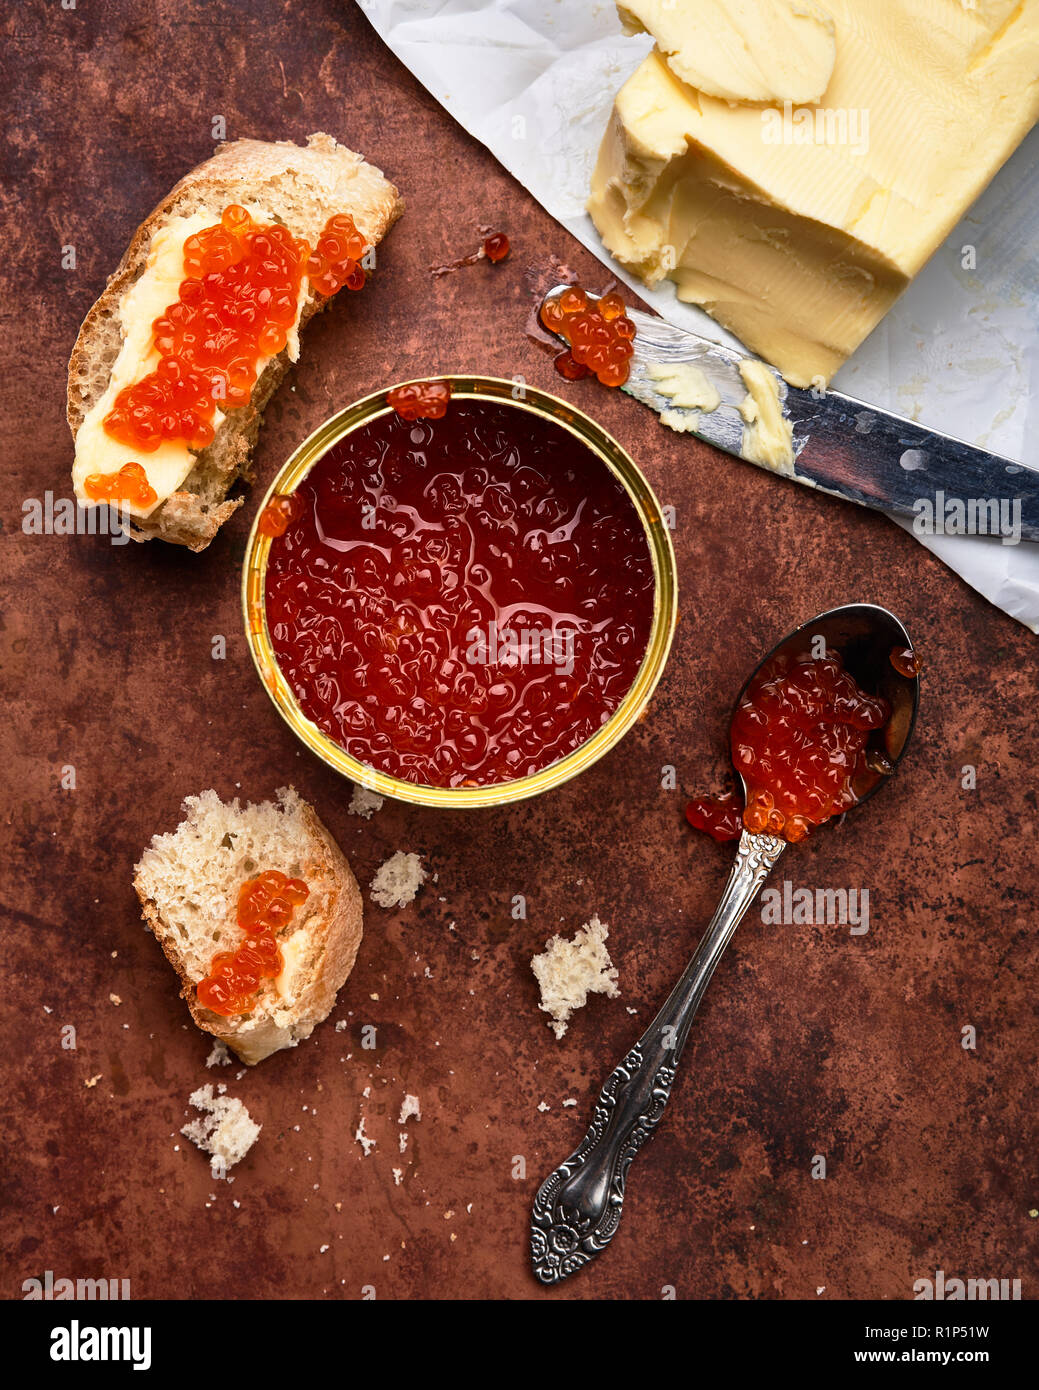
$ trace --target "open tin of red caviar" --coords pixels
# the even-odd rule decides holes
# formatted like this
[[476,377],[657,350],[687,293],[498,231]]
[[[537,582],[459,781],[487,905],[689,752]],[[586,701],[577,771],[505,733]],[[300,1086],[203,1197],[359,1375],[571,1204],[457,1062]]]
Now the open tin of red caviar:
[[[367,396],[328,419],[288,459],[265,496],[247,541],[242,592],[247,640],[262,683],[291,730],[330,767],[379,794],[422,805],[465,808],[506,804],[560,786],[610,750],[644,711],[668,658],[678,609],[674,552],[657,497],[631,457],[589,417],[566,402],[510,380],[449,375],[450,402],[442,420],[404,420],[392,409],[389,389]],[[527,664],[533,641],[503,670],[502,630],[493,621],[513,614],[525,642],[538,613],[549,613],[544,650],[560,658],[561,614],[574,616],[569,668],[561,661],[547,673]],[[483,640],[465,647],[473,670],[467,670],[458,644],[479,633]],[[261,525],[263,517],[285,517],[288,530],[279,526]],[[464,585],[453,559],[464,551]]]

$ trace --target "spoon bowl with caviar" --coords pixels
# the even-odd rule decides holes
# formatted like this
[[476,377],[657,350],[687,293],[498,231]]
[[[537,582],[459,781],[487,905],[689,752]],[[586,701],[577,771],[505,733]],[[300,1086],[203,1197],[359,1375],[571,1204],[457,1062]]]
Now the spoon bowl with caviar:
[[659,1124],[669,1099],[690,1026],[726,946],[783,852],[868,799],[893,775],[909,744],[918,707],[920,663],[904,626],[889,611],[871,604],[850,604],[822,613],[790,634],[766,655],[739,692],[730,722],[730,750],[741,794],[697,799],[686,810],[690,824],[720,840],[737,841],[735,859],[720,902],[692,958],[658,1015],[608,1078],[598,1098],[589,1129],[577,1149],[543,1181],[534,1202],[531,1231],[533,1271],[540,1282],[551,1286],[583,1267],[606,1247],[619,1227],[629,1166]]

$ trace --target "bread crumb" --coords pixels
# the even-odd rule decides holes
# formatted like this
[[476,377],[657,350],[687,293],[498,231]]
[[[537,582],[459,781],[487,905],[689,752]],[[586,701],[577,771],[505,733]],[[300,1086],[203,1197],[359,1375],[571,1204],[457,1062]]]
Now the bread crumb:
[[359,784],[354,786],[352,797],[348,808],[348,812],[368,820],[384,805],[384,798]]
[[395,1167],[392,1170],[395,1185],[400,1186],[403,1179],[403,1170],[399,1168]]
[[406,1152],[408,1143],[408,1136],[406,1130],[401,1130],[399,1134],[399,1151],[402,1155]]
[[385,908],[404,907],[411,904],[427,876],[419,855],[398,851],[379,868],[371,884],[371,895],[374,902]]
[[410,1117],[414,1117],[417,1121],[421,1121],[421,1112],[419,1099],[416,1095],[405,1094],[401,1107],[398,1123],[403,1126]]
[[366,1134],[365,1129],[365,1118],[361,1116],[357,1129],[354,1136],[355,1140],[361,1145],[364,1155],[369,1156],[376,1146],[376,1141]]
[[344,1031],[349,1027],[348,1020],[338,1020],[335,1024],[335,1032],[339,1033]]
[[99,1073],[85,1080],[84,1085],[88,1088],[94,1088],[102,1078],[103,1074]]
[[548,1112],[551,1108],[546,1102],[542,1101],[537,1105],[537,1110],[543,1113]]
[[206,1059],[205,1067],[210,1068],[217,1066],[230,1065],[232,1060],[228,1049],[222,1040],[216,1039]]
[[181,1128],[181,1133],[203,1151],[211,1155],[211,1172],[213,1177],[223,1177],[226,1171],[240,1161],[251,1148],[262,1127],[254,1121],[243,1103],[237,1099],[223,1094],[215,1095],[212,1083],[193,1091],[188,1103],[203,1112],[202,1116]]
[[550,1025],[557,1039],[561,1039],[567,1030],[567,1024],[574,1010],[584,1006],[590,993],[603,993],[610,997],[619,996],[618,973],[610,959],[605,943],[610,929],[595,915],[579,929],[571,942],[556,934],[546,944],[545,952],[532,957],[531,966],[539,984],[541,996],[539,1008],[550,1015]]
[[562,1105],[564,1108],[571,1107],[576,1107],[578,1101],[574,1098],[567,1098],[562,1101]]
[[109,993],[109,999],[112,1004],[116,1006],[121,1005],[121,997],[114,993]]

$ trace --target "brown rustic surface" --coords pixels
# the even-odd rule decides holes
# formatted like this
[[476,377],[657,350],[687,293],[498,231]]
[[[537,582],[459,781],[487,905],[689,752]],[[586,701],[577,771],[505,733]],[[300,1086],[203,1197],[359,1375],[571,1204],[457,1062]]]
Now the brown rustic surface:
[[[669,1284],[681,1298],[911,1298],[913,1281],[935,1273],[1020,1277],[1034,1297],[1035,1117],[1035,639],[986,604],[894,525],[668,435],[628,399],[588,384],[566,385],[525,332],[535,289],[553,279],[553,255],[595,286],[608,277],[421,89],[346,0],[117,0],[70,10],[42,0],[7,11],[4,210],[3,619],[5,842],[2,877],[6,1123],[3,1297],[36,1275],[130,1277],[134,1297],[241,1296],[379,1298],[658,1298]],[[253,509],[245,507],[206,554],[20,532],[24,499],[69,493],[70,442],[63,417],[65,365],[78,325],[139,221],[181,173],[211,152],[214,115],[236,136],[301,139],[322,128],[362,150],[400,184],[409,204],[368,289],[314,322],[299,367],[270,409],[256,460],[264,484],[294,445],[335,408],[395,378],[454,370],[522,376],[589,409],[630,449],[676,515],[683,611],[673,656],[649,718],[593,770],[565,789],[518,808],[451,816],[389,803],[369,825],[346,813],[349,788],[298,747],[259,689],[240,630],[238,564]],[[682,828],[683,793],[660,791],[660,767],[675,763],[685,793],[719,784],[727,704],[757,654],[813,612],[850,599],[878,600],[901,614],[927,658],[923,717],[905,774],[859,818],[790,853],[778,873],[798,885],[869,888],[870,931],[746,922],[714,978],[667,1121],[634,1172],[623,1228],[608,1256],[553,1295],[528,1275],[527,1218],[536,1184],[584,1131],[592,1091],[646,1021],[689,954],[724,881],[729,852]],[[130,889],[131,865],[152,833],[175,825],[182,796],[205,787],[261,798],[289,780],[314,802],[366,882],[395,848],[419,851],[438,877],[404,913],[369,907],[361,957],[332,1017],[309,1041],[236,1079],[237,1067],[213,1072]],[[624,999],[594,999],[557,1044],[538,1011],[529,957],[556,928],[571,931],[596,911],[608,922]],[[264,1125],[259,1143],[225,1186],[179,1132],[190,1090],[223,1079]],[[471,252],[484,224],[509,233],[512,256],[434,279],[429,269]],[[405,1089],[420,1096],[423,1113],[400,1160],[395,1119]],[[366,1159],[352,1136],[362,1113],[378,1148]],[[513,894],[527,895],[528,921],[509,919]],[[363,1023],[377,1025],[378,1050],[360,1050]],[[977,765],[977,790],[961,789],[960,767]],[[227,660],[210,659],[213,635],[227,636]],[[814,1154],[826,1156],[827,1179],[812,1180]],[[79,1046],[63,1051],[60,1030],[71,1023]],[[72,764],[76,790],[60,790],[61,768]],[[61,247],[72,244],[78,267],[61,269]],[[976,1051],[960,1046],[964,1026],[977,1028]]]

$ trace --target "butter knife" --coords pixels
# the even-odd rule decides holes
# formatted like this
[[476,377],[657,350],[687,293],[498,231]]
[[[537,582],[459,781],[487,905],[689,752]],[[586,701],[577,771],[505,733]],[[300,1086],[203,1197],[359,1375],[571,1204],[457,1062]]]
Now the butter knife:
[[[765,365],[777,383],[783,414],[792,426],[793,467],[773,467],[769,471],[873,509],[913,520],[930,531],[938,529],[938,517],[947,535],[973,522],[981,534],[1009,534],[1013,540],[1039,541],[1039,471],[928,428],[834,390],[819,393],[791,386],[772,368]],[[733,456],[768,468],[745,452],[745,422],[739,408],[748,393],[738,365],[748,356],[677,328],[661,318],[628,307],[627,315],[637,327],[629,379],[621,389],[680,429]],[[718,407],[711,411],[682,408],[660,390],[651,368],[688,364],[701,370],[721,398]],[[558,298],[569,286],[558,285],[544,299]]]

